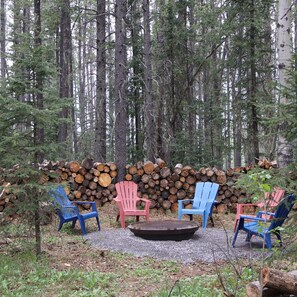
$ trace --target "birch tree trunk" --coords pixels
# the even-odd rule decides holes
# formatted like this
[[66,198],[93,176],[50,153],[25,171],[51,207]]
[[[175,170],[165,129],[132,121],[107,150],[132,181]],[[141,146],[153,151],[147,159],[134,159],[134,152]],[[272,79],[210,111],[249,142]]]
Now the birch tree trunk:
[[[279,100],[281,105],[288,103],[288,99],[285,95],[283,91],[288,85],[288,77],[287,72],[290,66],[290,60],[292,56],[291,49],[291,34],[292,12],[292,0],[283,0],[278,2],[278,25],[277,23],[278,33],[277,47],[278,53],[278,67],[279,77],[278,81],[279,91]],[[278,165],[281,169],[293,161],[293,150],[292,143],[289,143],[284,136],[284,132],[286,131],[287,122],[283,122],[283,123],[279,125],[278,138],[278,144],[277,153]],[[279,111],[282,112],[281,106]]]

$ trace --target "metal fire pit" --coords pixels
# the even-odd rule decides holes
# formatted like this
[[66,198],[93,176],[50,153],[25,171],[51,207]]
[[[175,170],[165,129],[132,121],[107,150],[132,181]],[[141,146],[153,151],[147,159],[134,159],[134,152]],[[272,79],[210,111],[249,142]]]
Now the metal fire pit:
[[196,222],[190,221],[178,221],[169,220],[165,221],[161,221],[143,222],[133,224],[128,226],[131,232],[133,232],[135,236],[141,237],[145,239],[152,240],[173,240],[178,241],[190,239],[194,234],[198,230],[199,226]]

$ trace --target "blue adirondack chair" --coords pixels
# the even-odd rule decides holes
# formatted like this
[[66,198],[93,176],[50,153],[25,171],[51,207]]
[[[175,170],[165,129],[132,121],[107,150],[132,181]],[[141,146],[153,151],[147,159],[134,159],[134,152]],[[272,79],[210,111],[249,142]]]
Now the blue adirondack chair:
[[[202,215],[202,227],[205,229],[207,225],[208,217],[209,217],[213,226],[214,224],[212,217],[212,212],[216,197],[219,188],[219,184],[208,182],[197,182],[196,185],[194,199],[186,199],[178,201],[178,220],[182,220],[182,215],[189,215],[191,220],[193,219],[193,215]],[[184,204],[189,202],[193,204],[191,209],[184,208]]]
[[[85,220],[92,218],[96,218],[98,226],[98,230],[100,230],[100,226],[99,217],[95,202],[83,201],[70,201],[63,187],[64,186],[59,186],[54,190],[52,190],[48,193],[54,198],[53,202],[56,208],[57,213],[60,219],[59,228],[58,226],[58,231],[60,231],[64,223],[68,222],[72,222],[72,227],[73,229],[77,220],[78,220],[80,224],[83,236],[87,234],[86,233]],[[78,207],[72,204],[91,204],[92,210],[87,213],[80,213]]]
[[[293,206],[295,201],[295,195],[291,194],[281,200],[276,209],[275,213],[259,211],[256,217],[244,215],[241,215],[236,229],[232,243],[232,246],[235,247],[235,244],[239,230],[242,230],[248,233],[247,234],[246,241],[250,241],[251,237],[254,235],[263,238],[267,248],[272,249],[271,235],[275,234],[277,238],[280,242],[282,244],[280,232],[280,228],[284,222]],[[274,218],[265,221],[262,215],[268,215]]]

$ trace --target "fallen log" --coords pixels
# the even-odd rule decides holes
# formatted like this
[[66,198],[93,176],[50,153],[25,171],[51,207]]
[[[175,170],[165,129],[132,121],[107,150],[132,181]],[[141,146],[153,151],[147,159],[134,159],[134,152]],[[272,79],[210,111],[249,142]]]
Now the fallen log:
[[273,288],[284,293],[289,294],[297,295],[297,276],[292,273],[283,272],[279,270],[266,267],[262,270],[263,282],[263,286],[266,287]]
[[279,295],[279,293],[277,290],[270,288],[262,288],[262,287],[259,281],[255,281],[250,283],[246,286],[246,293],[247,297],[261,297],[259,296],[266,297],[275,297]]
[[297,270],[290,272],[283,272],[279,270],[265,267],[262,271],[263,286],[259,281],[255,281],[250,283],[246,286],[246,293],[247,297],[272,297],[283,296],[283,294],[296,296],[297,292]]

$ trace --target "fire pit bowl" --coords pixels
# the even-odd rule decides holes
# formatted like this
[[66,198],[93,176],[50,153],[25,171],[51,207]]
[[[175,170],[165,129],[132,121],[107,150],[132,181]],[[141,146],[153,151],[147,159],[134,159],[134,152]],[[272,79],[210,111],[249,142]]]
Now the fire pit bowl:
[[198,230],[199,226],[196,222],[190,221],[184,221],[164,220],[166,221],[161,221],[143,222],[132,224],[127,227],[133,232],[135,236],[150,240],[173,240],[178,241],[190,239],[194,234]]

